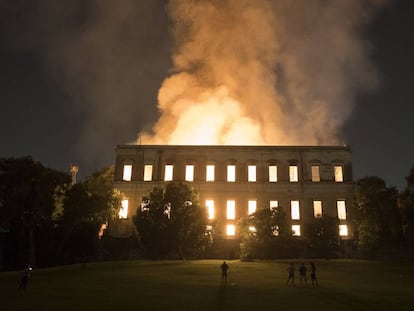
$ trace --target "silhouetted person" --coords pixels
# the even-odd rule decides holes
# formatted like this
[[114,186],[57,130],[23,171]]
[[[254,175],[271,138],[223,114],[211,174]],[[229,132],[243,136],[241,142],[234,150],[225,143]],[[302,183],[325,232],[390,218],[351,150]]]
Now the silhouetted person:
[[222,283],[226,284],[227,280],[227,272],[229,268],[228,264],[224,261],[223,262],[221,266]]
[[307,269],[303,263],[302,264],[299,269],[300,279],[300,283],[302,287],[303,284],[303,280],[306,286],[307,284],[307,279],[306,277]]
[[287,286],[289,283],[290,280],[292,287],[294,284],[295,272],[295,268],[292,262],[288,268],[287,267],[288,274],[288,278],[286,284]]
[[310,273],[312,284],[313,285],[314,285],[318,286],[318,282],[316,276],[316,268],[313,262],[311,262],[310,265],[311,265],[310,269]]
[[30,277],[30,272],[32,269],[30,265],[26,265],[26,266],[23,271],[21,281],[18,289],[25,289],[27,285],[27,283]]

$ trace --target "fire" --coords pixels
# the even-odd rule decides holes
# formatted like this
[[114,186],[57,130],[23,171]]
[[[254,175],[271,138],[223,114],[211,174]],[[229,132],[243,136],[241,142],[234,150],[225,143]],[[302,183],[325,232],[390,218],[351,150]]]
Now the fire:
[[[363,9],[359,0],[339,1],[295,1],[289,4],[285,1],[249,0],[196,1],[184,0],[169,0],[168,9],[173,26],[172,33],[177,45],[173,55],[174,73],[163,82],[158,95],[158,106],[161,116],[150,133],[140,133],[140,143],[151,144],[232,145],[264,145],[339,144],[344,123],[352,112],[353,98],[359,89],[375,86],[376,73],[366,54],[366,46],[357,32],[358,26],[365,22],[365,18],[358,18],[355,13]],[[350,21],[343,16],[351,16]]]
[[[167,130],[165,127],[172,127],[169,136],[164,143],[173,144],[214,145],[231,144],[263,144],[260,131],[260,125],[254,120],[244,114],[241,103],[229,96],[226,89],[223,87],[213,91],[206,91],[201,94],[197,100],[185,98],[177,100],[174,105],[174,109],[166,111],[167,115],[162,117],[156,127],[156,132],[163,132]],[[142,141],[146,142],[151,141],[150,136],[144,136]]]

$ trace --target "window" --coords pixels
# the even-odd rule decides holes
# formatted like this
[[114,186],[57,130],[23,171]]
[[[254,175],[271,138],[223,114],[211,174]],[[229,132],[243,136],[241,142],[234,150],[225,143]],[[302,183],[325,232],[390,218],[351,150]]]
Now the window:
[[186,165],[185,177],[185,181],[189,181],[190,182],[194,181],[194,165]]
[[227,236],[235,236],[235,225],[230,225],[232,224],[226,226],[226,232]]
[[122,219],[126,219],[128,215],[128,210],[129,200],[127,199],[123,199],[121,202],[121,208],[119,212],[119,218]]
[[173,179],[173,165],[165,165],[165,170],[164,181],[172,181]]
[[208,219],[210,220],[214,219],[214,211],[215,213],[214,208],[214,200],[207,200],[206,199],[205,204],[207,208],[208,215]]
[[301,229],[300,225],[292,225],[292,235],[295,236],[301,236]]
[[248,182],[256,182],[256,165],[248,165]]
[[322,216],[322,201],[313,201],[313,207],[314,213],[314,217],[317,218]]
[[338,202],[337,200],[337,205],[338,219],[341,220],[346,220],[346,210],[345,201],[341,200],[339,200]]
[[212,181],[214,181],[215,177],[214,174],[215,176],[215,166],[213,165],[207,165],[206,168],[206,180],[207,182]]
[[339,225],[339,235],[342,236],[348,236],[348,229],[347,225]]
[[343,167],[341,166],[334,166],[334,172],[335,178],[335,182],[343,182]]
[[311,168],[312,178],[312,182],[320,182],[320,167],[316,165],[313,165]]
[[235,201],[233,200],[228,200],[227,203],[227,219],[232,220],[236,219],[235,218]]
[[300,218],[299,205],[299,201],[291,201],[291,219],[294,220],[299,220]]
[[132,173],[132,164],[124,164],[123,169],[123,180],[126,181],[131,181]]
[[153,166],[151,165],[144,165],[144,181],[152,181],[152,176]]
[[248,203],[248,215],[254,214],[256,211],[257,205],[257,201],[255,200],[249,200]]
[[298,182],[298,167],[296,166],[291,166],[293,165],[289,166],[289,172],[290,182]]
[[269,166],[269,182],[277,182],[277,166],[273,165]]
[[248,229],[251,234],[255,234],[257,231],[255,226],[249,226]]
[[228,165],[227,168],[227,181],[230,182],[235,182],[236,178],[236,166],[234,165]]
[[276,200],[271,200],[270,199],[269,204],[270,209],[273,209],[278,207],[278,201]]

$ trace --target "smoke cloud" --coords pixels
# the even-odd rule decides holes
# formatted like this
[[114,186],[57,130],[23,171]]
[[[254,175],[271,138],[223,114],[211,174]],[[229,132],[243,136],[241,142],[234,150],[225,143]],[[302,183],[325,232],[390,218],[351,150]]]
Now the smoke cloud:
[[353,110],[356,96],[361,92],[373,89],[378,83],[378,74],[370,58],[371,48],[364,32],[375,14],[387,1],[377,0],[235,0],[75,0],[69,1],[47,0],[0,0],[0,44],[7,43],[7,48],[30,54],[30,59],[49,81],[44,84],[51,88],[49,95],[56,110],[63,110],[73,131],[56,135],[76,146],[80,167],[91,166],[98,168],[113,162],[111,149],[118,144],[126,142],[168,144],[342,144],[341,129]]
[[288,145],[343,144],[341,132],[343,126],[353,110],[356,96],[361,92],[371,90],[377,86],[379,78],[370,56],[371,49],[364,35],[364,30],[379,7],[383,6],[387,1],[335,0],[297,0],[293,1],[277,0],[169,0],[168,11],[172,24],[172,34],[175,44],[175,49],[172,57],[174,72],[163,82],[158,95],[158,108],[161,114],[151,133],[141,133],[137,141],[146,144],[255,144]]

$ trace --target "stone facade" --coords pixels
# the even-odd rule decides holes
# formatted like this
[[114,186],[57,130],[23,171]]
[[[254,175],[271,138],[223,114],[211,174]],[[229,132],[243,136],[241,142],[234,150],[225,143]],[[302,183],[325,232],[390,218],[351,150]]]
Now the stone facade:
[[276,205],[284,208],[290,220],[295,235],[300,235],[303,224],[319,214],[338,217],[340,225],[338,229],[343,239],[352,238],[352,229],[348,224],[349,217],[348,210],[353,198],[353,185],[351,149],[345,146],[200,146],[178,145],[119,145],[116,149],[115,178],[115,187],[120,190],[125,198],[120,215],[117,232],[113,231],[114,235],[128,235],[132,224],[131,219],[140,205],[142,196],[149,194],[155,186],[163,187],[168,180],[187,182],[199,193],[200,203],[209,207],[210,222],[215,224],[215,235],[230,239],[238,237],[236,223],[239,218],[246,216],[257,208],[270,208]]

